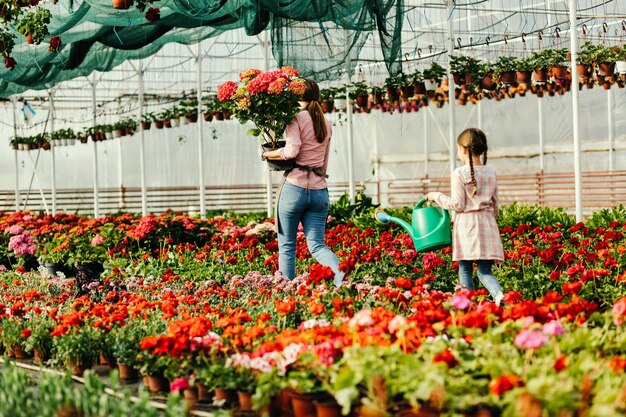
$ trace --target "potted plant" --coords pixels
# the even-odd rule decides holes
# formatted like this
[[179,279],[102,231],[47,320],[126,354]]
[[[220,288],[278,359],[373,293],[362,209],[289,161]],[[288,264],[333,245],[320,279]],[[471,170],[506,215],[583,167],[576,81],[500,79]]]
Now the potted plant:
[[[236,116],[241,124],[251,121],[256,127],[248,131],[250,135],[257,137],[261,136],[264,140],[261,146],[267,150],[276,149],[285,145],[285,142],[281,140],[287,126],[301,109],[299,103],[306,88],[305,80],[299,77],[299,73],[295,68],[284,66],[279,71],[265,72],[255,69],[249,69],[242,72],[239,77],[243,84],[239,85],[229,80],[218,87],[218,99],[224,104],[226,111]],[[282,165],[282,161],[267,161],[275,169],[286,169],[293,166],[293,161]],[[252,89],[254,94],[249,93]]]
[[197,122],[198,116],[198,107],[197,100],[187,100],[180,103],[181,112],[182,114],[180,120],[181,124],[183,124],[183,121],[193,123]]
[[90,368],[96,361],[99,356],[101,348],[101,343],[100,336],[97,329],[93,327],[91,323],[84,323],[81,325],[70,327],[64,332],[60,331],[52,333],[55,355],[58,360],[71,370],[73,375],[82,375],[85,370]]
[[51,333],[55,327],[55,323],[50,316],[50,315],[45,312],[30,318],[30,327],[31,333],[26,339],[25,347],[28,352],[33,352],[35,362],[42,363],[48,360],[51,356],[53,345],[53,339]]
[[516,72],[515,72],[518,60],[514,57],[510,56],[499,56],[498,61],[493,64],[493,72],[499,82],[505,84],[514,84],[516,81]]
[[0,326],[2,329],[2,342],[9,356],[19,359],[26,359],[31,356],[27,348],[26,340],[31,335],[30,325],[30,321],[21,317],[5,317],[0,322]]
[[141,363],[138,359],[138,356],[141,351],[139,344],[142,339],[148,335],[144,328],[142,320],[129,320],[122,326],[111,331],[114,336],[112,347],[112,353],[117,362],[120,378],[124,380],[136,380],[138,377],[138,373]]
[[423,73],[423,77],[425,85],[426,90],[434,92],[438,87],[441,81],[446,76],[446,72],[445,68],[436,62],[433,61],[429,68],[424,69]]
[[155,114],[152,112],[146,112],[142,115],[141,120],[141,128],[144,130],[149,130],[151,126],[152,121],[155,119]]
[[516,60],[515,68],[517,81],[521,85],[527,85],[531,84],[532,80],[532,72],[534,69],[534,62],[532,57]]
[[494,78],[494,72],[495,64],[484,63],[486,64],[480,64],[476,73],[477,75],[479,85],[481,89],[490,91],[496,89],[496,82]]
[[320,89],[321,106],[324,113],[331,113],[334,108],[334,100],[337,94],[336,88],[330,87]]
[[626,74],[626,45],[621,46],[623,47],[617,50],[616,70],[618,74],[622,75]]
[[51,12],[47,9],[42,7],[38,7],[33,11],[29,12],[19,20],[16,27],[17,27],[18,32],[26,36],[26,42],[30,44],[40,44],[48,33],[48,25],[51,19]]
[[40,264],[43,265],[47,273],[51,277],[57,277],[60,273],[64,275],[68,274],[67,263],[70,257],[69,248],[69,238],[63,234],[40,243],[40,248],[38,258]]
[[9,57],[14,47],[15,43],[15,35],[9,31],[3,28],[4,29],[0,29],[0,53],[2,53],[4,57]]
[[370,89],[369,93],[372,95],[373,99],[373,104],[377,106],[384,104],[384,95],[385,91],[382,87],[378,86],[371,86]]
[[400,87],[404,84],[404,80],[405,81],[401,75],[391,75],[386,78],[384,82],[384,86],[387,92],[387,97],[390,102],[393,103],[399,100],[400,96]]
[[358,107],[365,110],[368,106],[368,87],[364,81],[359,81],[349,84],[350,98],[351,100],[355,100]]
[[455,84],[462,86],[471,84],[476,77],[480,64],[480,60],[469,56],[450,56],[450,64],[451,72],[453,75]]
[[90,129],[86,128],[76,133],[76,139],[81,143],[87,143],[89,134],[89,130]]
[[424,77],[423,72],[418,69],[414,69],[416,70],[410,75],[410,78],[413,84],[414,88],[414,92],[415,94],[419,94],[421,95],[426,94],[426,90],[424,82]]
[[620,59],[621,53],[620,48],[616,46],[608,47],[602,46],[604,45],[599,45],[595,52],[595,59],[596,65],[599,75],[606,77],[614,74],[615,70],[616,62]]
[[535,81],[540,82],[546,82],[547,78],[547,71],[550,70],[554,78],[565,78],[567,75],[567,49],[546,49],[546,50],[534,52],[532,58],[535,64]]
[[586,41],[581,47],[579,52],[577,56],[577,70],[578,74],[581,78],[581,81],[585,82],[585,79],[591,76],[593,67],[594,67],[596,60],[595,56],[600,46],[596,45],[589,41]]

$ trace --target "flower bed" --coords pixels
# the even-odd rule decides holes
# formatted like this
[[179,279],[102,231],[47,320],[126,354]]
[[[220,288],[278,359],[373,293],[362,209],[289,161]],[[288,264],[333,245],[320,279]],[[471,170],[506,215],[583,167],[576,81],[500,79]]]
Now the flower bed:
[[[7,354],[36,354],[49,366],[72,368],[75,373],[99,361],[124,365],[150,376],[165,376],[170,388],[192,398],[199,390],[233,389],[252,394],[252,407],[261,413],[281,415],[286,393],[315,394],[319,401],[341,408],[344,414],[385,415],[419,410],[437,415],[469,415],[481,413],[528,415],[542,410],[550,415],[618,415],[626,411],[624,318],[626,313],[624,214],[620,210],[602,212],[580,225],[562,212],[512,206],[501,212],[500,223],[507,262],[496,271],[506,293],[504,309],[493,305],[486,291],[455,292],[457,270],[448,252],[419,254],[412,250],[410,237],[397,228],[376,227],[366,211],[334,209],[327,241],[339,255],[349,280],[339,289],[332,289],[332,271],[312,262],[302,238],[298,240],[298,265],[308,271],[291,282],[273,273],[278,257],[272,222],[216,216],[204,221],[174,213],[139,218],[128,215],[92,220],[69,215],[47,216],[18,213],[0,216],[6,255],[23,263],[25,257],[63,252],[63,259],[78,265],[77,259],[107,263],[104,274],[86,280],[42,277],[37,271],[26,272],[24,266],[2,273],[0,340]],[[237,404],[232,397],[226,407]]]

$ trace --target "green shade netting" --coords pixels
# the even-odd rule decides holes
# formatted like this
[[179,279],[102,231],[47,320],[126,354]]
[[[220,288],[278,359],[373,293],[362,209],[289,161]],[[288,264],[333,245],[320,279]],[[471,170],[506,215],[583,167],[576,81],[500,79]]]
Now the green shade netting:
[[[337,79],[346,71],[353,72],[356,59],[369,34],[377,33],[389,73],[396,74],[401,71],[401,46],[402,0],[162,0],[148,6],[161,8],[161,19],[151,24],[134,6],[127,10],[115,10],[109,0],[87,0],[81,1],[61,0],[55,5],[45,5],[52,11],[53,19],[49,26],[50,34],[41,45],[27,45],[19,33],[12,56],[19,62],[14,71],[0,70],[0,96],[5,97],[31,89],[48,89],[62,81],[88,75],[94,71],[107,71],[130,59],[140,59],[152,55],[167,43],[193,44],[226,31],[243,28],[249,37],[271,28],[272,50],[278,66],[291,65],[299,69],[303,75],[320,80]],[[58,34],[63,41],[61,52],[49,53],[47,39]]]

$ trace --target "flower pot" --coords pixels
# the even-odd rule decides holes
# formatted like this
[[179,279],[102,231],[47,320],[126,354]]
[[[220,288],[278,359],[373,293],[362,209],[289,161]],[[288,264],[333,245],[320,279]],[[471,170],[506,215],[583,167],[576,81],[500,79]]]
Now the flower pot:
[[170,128],[172,127],[171,123],[171,119],[168,118],[163,120],[163,126],[166,128]]
[[25,40],[27,44],[33,44],[34,42],[33,37],[31,33],[27,33],[25,37]]
[[164,121],[160,120],[154,120],[154,124],[156,129],[162,129],[164,126]]
[[316,409],[316,413],[317,417],[342,417],[341,408],[336,401],[320,402],[315,401],[314,404]]
[[598,63],[598,71],[600,75],[605,76],[609,76],[614,74],[616,65],[613,61],[613,63]]
[[133,381],[138,379],[139,375],[137,371],[138,370],[136,370],[130,366],[125,364],[119,364],[118,362],[118,370],[120,379],[124,380],[125,381]]
[[125,129],[116,129],[115,134],[115,135],[117,138],[121,138],[124,134],[125,136]]
[[356,102],[359,108],[366,108],[368,105],[368,96],[366,95],[361,95],[356,97]]
[[547,70],[545,69],[535,69],[533,73],[534,78],[535,82],[540,83],[545,83],[547,80]]
[[47,262],[43,264],[43,266],[47,274],[51,277],[55,277],[59,276],[59,274],[67,275],[67,270],[63,264],[59,263],[51,263]]
[[198,114],[196,113],[191,113],[186,116],[188,122],[192,123],[196,123],[198,119]]
[[516,72],[514,71],[505,71],[500,74],[500,82],[504,84],[514,84],[516,81]]
[[281,416],[292,416],[291,396],[295,391],[290,388],[282,388],[279,392],[276,398],[276,408]]
[[563,66],[559,66],[561,67],[552,67],[551,69],[552,75],[554,78],[561,79],[566,78],[568,73],[568,68]]
[[169,392],[169,381],[162,375],[147,375],[148,388],[150,392],[155,393],[165,393]]
[[83,374],[86,370],[91,368],[91,363],[82,360],[76,359],[71,359],[69,362],[69,367],[71,371],[72,375],[78,376],[82,376]]
[[415,94],[417,94],[422,95],[426,93],[426,89],[425,84],[424,82],[418,82],[414,84],[414,90]]
[[239,409],[242,411],[253,411],[252,404],[252,395],[253,394],[245,392],[239,391],[237,392],[239,404]]
[[[267,160],[268,165],[270,170],[277,171],[284,171],[289,169],[293,169],[295,165],[295,157],[294,159],[284,160]],[[263,151],[267,151],[279,149],[285,147],[286,143],[285,141],[277,141],[274,148],[271,143],[266,143],[262,144]]]
[[315,398],[313,395],[309,395],[296,393],[291,393],[291,404],[293,412],[293,417],[316,417],[316,409],[314,403]]
[[234,406],[237,402],[237,391],[233,389],[226,389],[216,388],[214,391],[214,395],[216,400],[220,401],[224,400],[226,406]]
[[204,121],[209,122],[213,119],[213,114],[211,113],[204,113],[203,115]]
[[591,70],[588,66],[579,64],[577,66],[577,72],[580,78],[583,79],[584,79],[590,76],[591,74]]
[[463,85],[465,80],[465,75],[463,74],[457,73],[453,73],[453,80],[455,85]]
[[149,122],[142,121],[141,124],[141,128],[144,130],[149,130],[151,126],[151,122],[147,121]]
[[17,345],[15,346],[10,346],[8,349],[9,356],[18,359],[27,359],[31,357],[21,346]]
[[38,348],[34,348],[33,351],[34,357],[34,361],[37,363],[41,364],[48,360],[49,359],[49,355],[44,353]]
[[334,109],[334,101],[332,100],[323,100],[321,103],[322,111],[325,113],[331,113]]
[[220,121],[224,119],[223,114],[222,112],[214,112],[213,115],[214,119]]
[[198,402],[198,391],[196,387],[189,387],[184,390],[183,391],[183,396],[188,403],[188,404],[192,406]]
[[626,61],[617,61],[616,64],[616,70],[618,74],[626,74]]
[[202,384],[196,383],[197,390],[198,394],[198,401],[201,402],[211,402],[212,400],[213,395],[209,392],[206,386]]
[[187,125],[189,122],[186,116],[180,116],[178,120],[179,125]]
[[487,90],[491,90],[495,89],[496,85],[493,79],[493,75],[491,74],[487,74],[481,79],[480,83],[480,87],[483,89]]
[[386,411],[377,407],[374,405],[368,405],[364,404],[356,408],[354,415],[357,417],[386,417],[387,415]]
[[133,0],[112,0],[112,4],[115,9],[125,10],[130,8],[133,3]]
[[404,98],[408,100],[409,99],[413,97],[415,93],[415,90],[413,85],[405,85],[401,87],[401,91]]
[[530,84],[532,80],[532,71],[517,71],[516,74],[517,80],[519,84],[524,85]]
[[170,119],[170,125],[172,128],[180,126],[179,125],[179,119],[177,118],[174,118]]
[[224,111],[223,113],[222,111],[223,119],[225,120],[229,120],[230,118],[230,113],[228,111]]

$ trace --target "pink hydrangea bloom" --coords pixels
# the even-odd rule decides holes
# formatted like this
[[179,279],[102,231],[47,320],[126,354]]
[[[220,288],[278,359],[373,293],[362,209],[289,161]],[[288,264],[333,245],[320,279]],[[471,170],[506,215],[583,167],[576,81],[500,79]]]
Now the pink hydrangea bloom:
[[190,387],[189,382],[187,378],[183,377],[181,377],[174,379],[170,384],[170,389],[172,392],[181,391],[186,389]]
[[105,238],[100,235],[95,235],[91,241],[91,245],[93,246],[97,246],[104,242]]
[[7,229],[8,233],[12,235],[16,235],[21,234],[24,230],[21,226],[17,225],[13,225],[8,228]]

